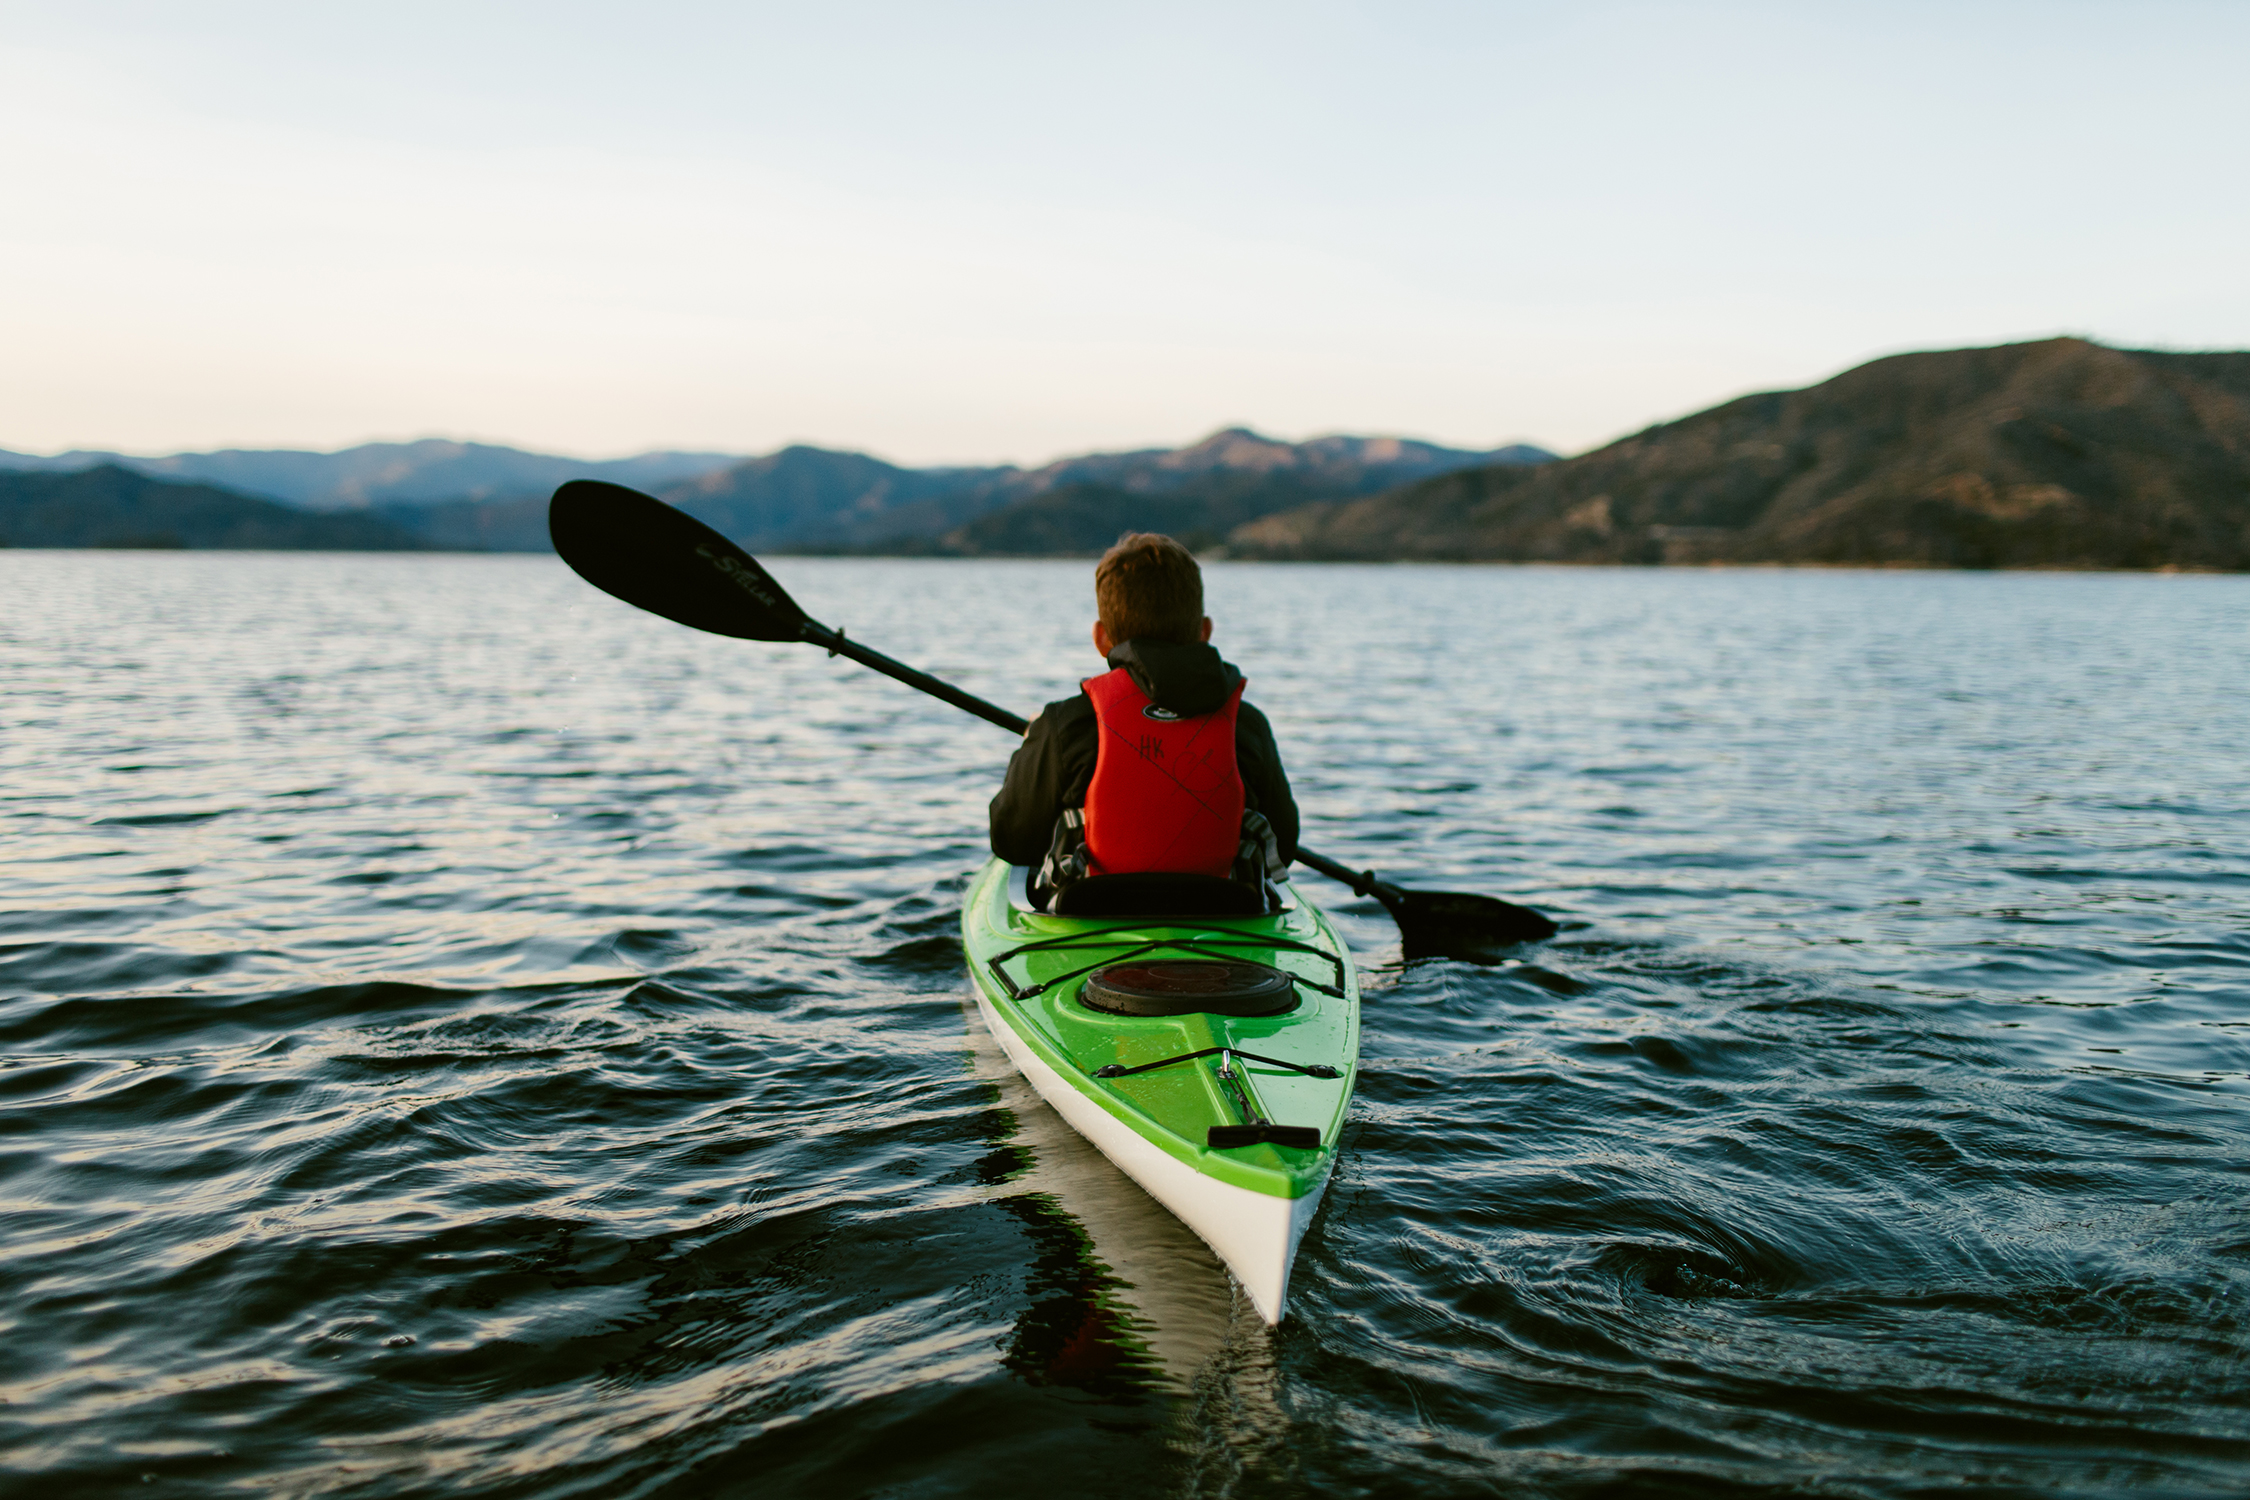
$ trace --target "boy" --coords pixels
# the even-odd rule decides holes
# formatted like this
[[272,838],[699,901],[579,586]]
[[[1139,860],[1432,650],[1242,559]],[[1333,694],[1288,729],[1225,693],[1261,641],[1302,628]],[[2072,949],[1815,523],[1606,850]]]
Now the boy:
[[1252,883],[1284,876],[1295,849],[1299,818],[1269,724],[1257,709],[1240,701],[1245,679],[1210,646],[1199,566],[1186,548],[1166,535],[1128,533],[1109,549],[1096,567],[1093,642],[1111,667],[1074,697],[1049,704],[1032,720],[990,807],[991,848],[1010,863],[1039,866],[1032,888],[1043,905],[1057,891],[1093,875],[1158,872],[1216,875]]

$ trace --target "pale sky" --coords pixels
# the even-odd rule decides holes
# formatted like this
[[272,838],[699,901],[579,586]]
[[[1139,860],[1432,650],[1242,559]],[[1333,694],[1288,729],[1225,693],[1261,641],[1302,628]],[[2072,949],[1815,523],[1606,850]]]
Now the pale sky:
[[1523,437],[1570,453],[1745,391],[1805,384],[1882,353],[2076,333],[2139,347],[2250,348],[2250,4],[1240,4],[497,4],[0,4],[0,448],[152,451],[445,435],[600,457],[663,446],[756,452],[803,440],[914,462],[1040,461],[1066,452],[1184,442],[1233,422],[1285,437],[1376,431],[1481,447]]

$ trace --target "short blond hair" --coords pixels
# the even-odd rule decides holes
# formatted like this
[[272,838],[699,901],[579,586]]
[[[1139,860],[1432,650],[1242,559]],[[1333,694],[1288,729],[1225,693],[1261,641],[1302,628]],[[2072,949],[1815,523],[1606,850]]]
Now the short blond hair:
[[1151,533],[1126,533],[1103,555],[1095,570],[1095,589],[1099,618],[1113,641],[1148,640],[1191,645],[1200,639],[1204,614],[1201,569],[1188,549],[1169,536]]

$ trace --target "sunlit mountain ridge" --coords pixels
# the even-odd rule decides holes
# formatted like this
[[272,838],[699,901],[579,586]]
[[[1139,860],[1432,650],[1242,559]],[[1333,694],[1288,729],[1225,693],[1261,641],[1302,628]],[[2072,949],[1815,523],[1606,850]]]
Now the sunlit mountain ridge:
[[1266,558],[1494,561],[1632,564],[1697,563],[1940,567],[2250,569],[2250,353],[2125,350],[2068,337],[2006,346],[1906,354],[1873,361],[1806,389],[1747,395],[1563,461],[1532,468],[1486,465],[1357,501],[1319,503],[1246,522],[1227,537],[1234,555]]

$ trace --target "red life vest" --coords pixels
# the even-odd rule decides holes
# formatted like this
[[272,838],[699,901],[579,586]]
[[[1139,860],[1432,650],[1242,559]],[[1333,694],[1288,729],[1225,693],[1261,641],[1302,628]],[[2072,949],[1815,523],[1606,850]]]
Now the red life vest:
[[1155,706],[1124,668],[1083,682],[1097,716],[1097,761],[1084,808],[1089,875],[1156,872],[1230,876],[1239,846],[1246,796],[1236,757],[1235,728],[1244,683],[1238,680],[1224,705],[1210,713],[1185,718]]

